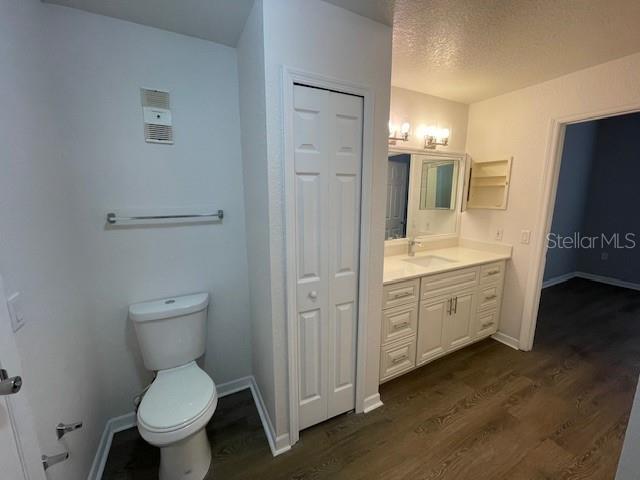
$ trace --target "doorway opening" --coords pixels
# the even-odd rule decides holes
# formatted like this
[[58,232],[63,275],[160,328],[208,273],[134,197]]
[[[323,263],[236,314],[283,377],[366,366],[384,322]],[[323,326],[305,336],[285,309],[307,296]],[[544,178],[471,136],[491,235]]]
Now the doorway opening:
[[[596,412],[603,428],[615,428],[624,434],[624,429],[640,426],[638,408],[631,411],[640,373],[640,255],[640,218],[634,212],[640,198],[640,190],[637,179],[640,174],[640,112],[569,124],[565,127],[551,221],[545,240],[546,256],[543,260],[544,271],[535,332],[535,354],[564,360],[554,367],[556,375],[574,378],[572,390],[581,400],[581,411]],[[612,458],[617,459],[622,447],[622,435],[610,445]],[[623,454],[620,465],[631,460]]]
[[[571,124],[565,127],[555,199],[552,208],[552,220],[545,239],[546,245],[543,280],[536,333],[553,330],[555,315],[548,310],[548,298],[555,297],[559,291],[568,295],[561,305],[570,309],[572,294],[576,294],[573,310],[580,311],[591,305],[588,311],[602,317],[599,326],[610,322],[611,332],[618,328],[626,332],[626,326],[620,317],[625,313],[633,313],[633,307],[618,304],[620,289],[627,289],[626,295],[631,299],[640,294],[640,222],[633,210],[640,197],[636,179],[640,173],[640,138],[637,134],[640,128],[640,113],[632,113]],[[595,283],[615,288],[585,288]],[[585,325],[575,325],[575,330],[585,331],[587,320]],[[555,313],[564,309],[556,305]],[[601,302],[600,308],[591,302]]]

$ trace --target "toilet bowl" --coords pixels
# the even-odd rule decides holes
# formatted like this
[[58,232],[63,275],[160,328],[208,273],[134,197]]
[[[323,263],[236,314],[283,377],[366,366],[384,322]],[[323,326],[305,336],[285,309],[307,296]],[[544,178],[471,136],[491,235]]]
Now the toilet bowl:
[[137,423],[140,434],[150,444],[161,448],[160,479],[202,479],[210,468],[211,453],[204,429],[216,409],[218,397],[214,383],[206,373],[200,369],[195,361],[186,365],[158,372],[157,377],[143,398],[137,413]]
[[148,443],[160,448],[161,457],[159,475],[159,480],[202,480],[210,469],[211,459],[211,449],[204,429],[216,409],[218,398],[214,382],[194,361],[204,353],[204,339],[206,335],[206,311],[208,304],[208,294],[184,296],[130,305],[129,316],[134,323],[146,368],[157,371],[155,379],[144,395],[137,411],[137,423],[140,434]]

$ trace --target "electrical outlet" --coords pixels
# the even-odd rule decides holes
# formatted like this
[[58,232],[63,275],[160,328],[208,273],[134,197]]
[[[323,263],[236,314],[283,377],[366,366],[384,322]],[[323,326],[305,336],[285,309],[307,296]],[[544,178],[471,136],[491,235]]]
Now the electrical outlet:
[[601,260],[608,260],[608,252],[601,252]]
[[523,244],[528,244],[530,243],[531,231],[529,230],[522,230],[521,232],[520,243]]
[[498,228],[495,232],[495,240],[497,241],[501,241],[503,238],[503,230],[502,228]]
[[18,292],[10,296],[7,300],[8,308],[10,316],[12,329],[13,329],[14,333],[24,326],[25,320],[20,297],[20,293]]

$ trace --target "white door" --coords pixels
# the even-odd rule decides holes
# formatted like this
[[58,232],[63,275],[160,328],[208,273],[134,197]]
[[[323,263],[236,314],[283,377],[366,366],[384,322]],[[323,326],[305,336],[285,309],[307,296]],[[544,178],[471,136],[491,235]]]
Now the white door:
[[473,336],[473,332],[472,315],[475,295],[472,291],[456,295],[453,299],[451,315],[445,324],[445,333],[446,349],[452,349],[458,347],[470,342]]
[[390,156],[388,164],[387,199],[385,233],[385,239],[402,238],[406,237],[406,224],[408,177],[409,173],[409,163],[405,161],[395,161]]
[[299,375],[299,428],[303,429],[339,414],[355,408],[355,386],[358,292],[363,98],[320,89],[296,85],[294,89],[294,103],[293,122],[295,183],[296,297],[298,329]]
[[444,352],[444,341],[443,334],[446,322],[450,319],[449,315],[450,301],[449,297],[429,302],[425,302],[420,306],[417,346],[417,354],[416,363],[419,365],[431,359],[440,355]]
[[[16,393],[5,395],[0,395],[0,478],[9,480],[43,480],[45,476],[42,466],[31,413],[23,388]],[[17,349],[11,327],[2,279],[0,276],[0,367],[7,370],[9,376],[21,375],[21,367]]]

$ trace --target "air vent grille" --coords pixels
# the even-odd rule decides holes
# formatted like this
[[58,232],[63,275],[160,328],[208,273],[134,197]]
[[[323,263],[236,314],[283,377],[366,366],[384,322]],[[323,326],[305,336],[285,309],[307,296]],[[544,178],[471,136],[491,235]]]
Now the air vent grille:
[[168,92],[148,89],[141,89],[141,97],[143,109],[145,142],[151,143],[174,144],[172,122],[172,118],[170,108],[170,97]]
[[142,101],[143,107],[151,107],[163,109],[168,110],[170,109],[170,100],[169,93],[164,91],[144,89],[141,89]]
[[173,134],[172,127],[163,125],[149,124],[145,123],[145,138],[147,142],[156,143],[173,143]]

